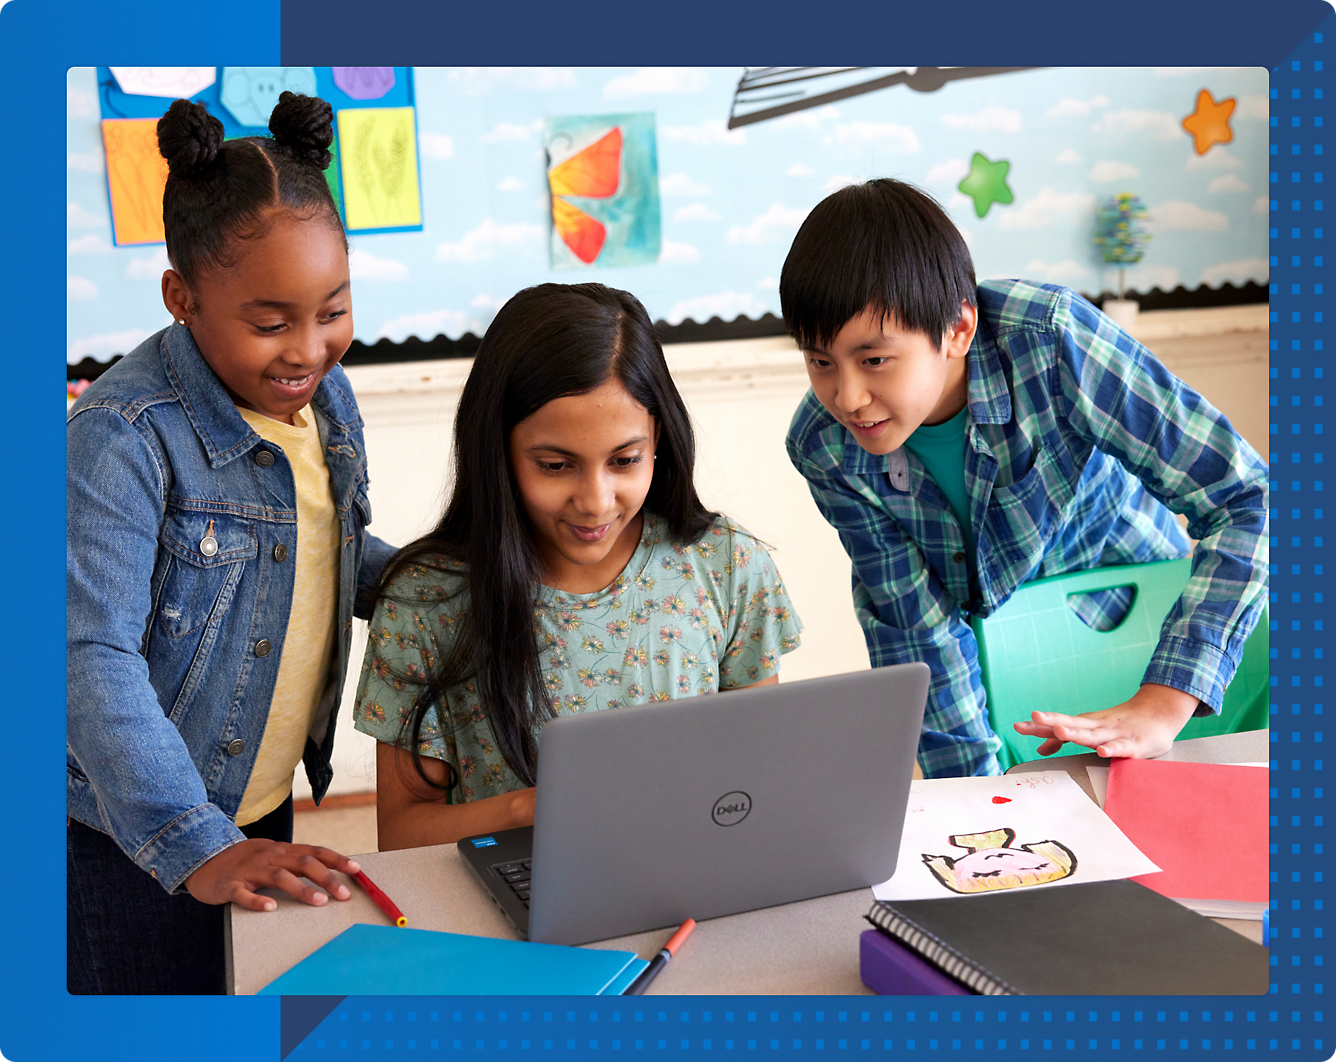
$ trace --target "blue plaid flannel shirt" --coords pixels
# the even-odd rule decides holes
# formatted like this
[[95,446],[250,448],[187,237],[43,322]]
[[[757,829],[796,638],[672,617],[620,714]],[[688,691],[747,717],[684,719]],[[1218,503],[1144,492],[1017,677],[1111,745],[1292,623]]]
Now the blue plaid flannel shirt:
[[919,660],[933,672],[918,756],[926,776],[997,774],[999,741],[990,730],[969,613],[987,616],[1028,580],[1079,570],[1187,556],[1191,545],[1171,513],[1184,514],[1196,544],[1189,583],[1168,616],[1143,681],[1186,690],[1215,711],[1265,603],[1268,574],[1266,465],[1217,410],[1168,371],[1150,352],[1071,290],[1019,281],[988,281],[978,286],[979,325],[968,358],[968,442],[965,477],[977,547],[973,594],[962,531],[939,488],[907,448],[880,457],[866,452],[809,392],[794,415],[787,438],[788,453],[827,520],[836,528],[853,565],[853,599],[874,666]]

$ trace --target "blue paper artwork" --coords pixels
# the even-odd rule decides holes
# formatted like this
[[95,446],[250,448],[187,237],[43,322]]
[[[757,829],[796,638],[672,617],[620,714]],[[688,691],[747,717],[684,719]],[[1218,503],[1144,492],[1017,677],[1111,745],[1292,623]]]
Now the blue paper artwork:
[[550,237],[550,259],[553,270],[646,264],[657,261],[661,248],[660,215],[655,119],[652,112],[593,116],[547,117],[544,140],[548,162],[548,181],[552,204],[552,229]]
[[353,100],[373,100],[382,98],[394,87],[395,81],[394,67],[332,67],[332,74],[335,85]]
[[270,115],[282,92],[287,91],[305,95],[316,95],[316,76],[314,67],[225,67],[222,74],[221,101],[240,125],[251,127],[266,128]]

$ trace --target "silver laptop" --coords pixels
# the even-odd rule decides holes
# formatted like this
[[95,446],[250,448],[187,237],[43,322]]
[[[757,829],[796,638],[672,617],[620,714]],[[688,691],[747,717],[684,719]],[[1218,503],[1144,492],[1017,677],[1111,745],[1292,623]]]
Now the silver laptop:
[[913,663],[830,677],[554,719],[542,730],[535,827],[464,838],[459,852],[523,937],[545,943],[580,944],[651,930],[873,885],[894,873],[929,681],[927,665]]

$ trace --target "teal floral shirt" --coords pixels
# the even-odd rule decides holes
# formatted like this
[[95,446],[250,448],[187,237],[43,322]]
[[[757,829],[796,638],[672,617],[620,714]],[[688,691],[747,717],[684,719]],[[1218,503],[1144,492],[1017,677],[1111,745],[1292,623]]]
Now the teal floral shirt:
[[[693,546],[675,544],[663,520],[646,511],[641,539],[627,567],[608,588],[589,594],[571,594],[540,585],[534,614],[545,682],[558,715],[624,707],[748,686],[778,673],[778,656],[799,646],[801,626],[774,563],[762,544],[739,526],[721,518]],[[396,578],[375,609],[354,707],[355,728],[383,742],[404,746],[421,680],[450,645],[453,629],[470,606],[467,582],[459,565],[443,559],[439,566],[411,565]],[[521,788],[521,783],[503,761],[471,681],[452,687],[423,725],[419,753],[452,763],[459,772],[462,786],[450,798],[456,802],[480,799]]]

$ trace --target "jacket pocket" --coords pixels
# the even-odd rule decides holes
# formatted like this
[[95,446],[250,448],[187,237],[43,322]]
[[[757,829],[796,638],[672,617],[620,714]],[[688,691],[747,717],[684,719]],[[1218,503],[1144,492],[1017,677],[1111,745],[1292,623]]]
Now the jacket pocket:
[[258,541],[249,522],[228,514],[176,510],[168,513],[161,532],[161,540],[167,554],[166,565],[157,595],[154,620],[158,628],[172,639],[184,638],[200,630],[216,616],[225,613],[244,562],[258,556]]
[[1074,497],[1074,490],[1063,471],[1060,463],[1049,450],[1040,449],[1032,467],[1022,478],[1006,486],[994,486],[987,519],[993,523],[992,541],[1016,555],[1039,559],[1044,547],[1057,533],[1065,522],[1065,510]]

